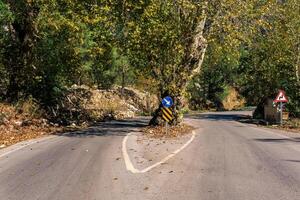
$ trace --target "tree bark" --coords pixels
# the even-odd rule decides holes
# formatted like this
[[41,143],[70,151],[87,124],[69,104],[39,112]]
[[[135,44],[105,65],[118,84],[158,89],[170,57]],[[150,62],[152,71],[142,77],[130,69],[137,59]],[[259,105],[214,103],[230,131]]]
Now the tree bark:
[[7,91],[7,96],[9,101],[14,101],[18,100],[20,92],[26,92],[26,88],[28,87],[30,81],[32,81],[32,75],[34,71],[32,67],[33,59],[33,49],[35,45],[37,38],[36,29],[34,25],[34,21],[38,14],[38,7],[24,0],[20,1],[13,1],[11,0],[6,2],[10,5],[11,10],[15,16],[15,20],[9,27],[10,36],[11,40],[11,47],[6,49],[6,53],[8,56],[6,59],[6,63],[9,70],[9,83]]
[[299,83],[299,79],[300,73],[299,69],[300,63],[300,42],[298,45],[297,59],[295,67],[295,71],[296,75],[297,83]]
[[[183,101],[184,99],[184,94],[188,83],[194,75],[198,74],[201,68],[204,58],[207,46],[206,40],[203,36],[204,26],[206,22],[206,17],[199,22],[196,22],[195,27],[192,31],[194,33],[192,37],[188,40],[185,50],[184,56],[180,64],[176,69],[174,75],[175,77],[172,79],[176,81],[174,84],[175,86],[172,90],[166,89],[163,83],[161,83],[160,91],[161,95],[161,99],[167,96],[171,96],[174,101],[174,105],[170,108],[173,112],[174,118],[171,124],[176,125],[182,121],[182,115],[181,110],[184,105]],[[161,111],[162,105],[160,104],[157,110],[154,112],[153,117],[150,121],[149,125],[159,125],[161,120],[158,119],[161,118]]]

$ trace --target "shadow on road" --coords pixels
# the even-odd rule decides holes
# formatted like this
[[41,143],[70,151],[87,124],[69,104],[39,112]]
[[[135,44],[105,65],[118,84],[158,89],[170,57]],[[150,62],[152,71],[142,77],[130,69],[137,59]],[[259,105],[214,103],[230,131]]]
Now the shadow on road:
[[75,137],[82,138],[100,136],[126,136],[128,133],[137,131],[138,128],[146,127],[148,125],[149,119],[145,118],[140,118],[142,119],[132,119],[115,121],[103,122],[96,124],[93,126],[83,130],[68,133],[62,134],[59,136],[71,137]]
[[217,113],[205,113],[201,114],[185,115],[187,117],[191,119],[203,119],[211,121],[237,121],[242,119],[249,118],[248,112],[226,112],[226,113],[219,112]]
[[300,163],[300,160],[285,160],[283,161],[291,162]]
[[253,140],[261,142],[273,143],[277,143],[290,142],[300,142],[300,138],[295,137],[293,138],[273,138],[275,139],[271,138],[255,139]]

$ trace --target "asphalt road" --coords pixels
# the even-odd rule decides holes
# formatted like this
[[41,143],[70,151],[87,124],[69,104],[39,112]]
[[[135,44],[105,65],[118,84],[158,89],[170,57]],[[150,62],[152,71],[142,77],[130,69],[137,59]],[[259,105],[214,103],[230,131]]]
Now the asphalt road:
[[[160,200],[164,199],[173,200],[294,200],[300,200],[300,134],[287,134],[274,130],[258,128],[251,125],[239,123],[235,121],[240,112],[223,112],[221,113],[207,113],[190,116],[185,120],[196,127],[196,137],[188,146],[166,162],[144,173],[132,173],[126,169],[123,155],[122,142],[127,134],[135,131],[147,123],[144,118],[119,122],[104,123],[86,131],[41,139],[32,141],[26,146],[22,143],[0,151],[0,200],[108,200],[112,199],[125,200]],[[125,148],[130,149],[130,145]]]

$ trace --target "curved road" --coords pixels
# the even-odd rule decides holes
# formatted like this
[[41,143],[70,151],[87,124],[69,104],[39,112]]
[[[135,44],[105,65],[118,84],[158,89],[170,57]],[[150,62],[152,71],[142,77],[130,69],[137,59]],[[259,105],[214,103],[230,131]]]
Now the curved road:
[[278,131],[260,128],[235,121],[242,112],[221,112],[219,113],[207,113],[189,116],[186,121],[196,127],[196,137],[192,143],[166,163],[145,173],[134,174],[126,170],[122,153],[122,140],[128,133],[136,131],[147,123],[147,119],[143,118],[125,121],[103,123],[86,131],[58,136],[53,136],[32,141],[26,146],[19,144],[0,151],[0,200],[108,200],[112,199],[129,200],[161,200],[165,199],[172,200],[272,200],[300,200],[300,134],[288,134]]

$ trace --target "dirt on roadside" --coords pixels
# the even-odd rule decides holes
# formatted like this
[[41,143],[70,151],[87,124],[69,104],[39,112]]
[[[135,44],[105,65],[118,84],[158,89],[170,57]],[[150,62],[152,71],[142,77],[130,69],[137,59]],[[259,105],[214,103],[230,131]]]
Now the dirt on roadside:
[[300,133],[300,119],[298,118],[292,118],[288,120],[285,120],[282,126],[277,124],[269,124],[267,121],[258,119],[254,119],[249,116],[245,116],[245,117],[240,119],[239,122],[243,123],[254,124],[261,127],[265,127],[274,129],[283,130],[289,132]]
[[285,121],[283,125],[282,126],[278,125],[276,125],[268,126],[271,128],[283,130],[288,132],[292,132],[299,133],[300,135],[300,119],[296,118],[295,118]]
[[101,90],[85,86],[77,86],[75,85],[67,90],[57,105],[51,108],[51,114],[45,112],[34,99],[28,99],[25,101],[21,101],[13,105],[5,103],[0,103],[0,149],[25,140],[37,138],[38,137],[81,129],[100,121],[104,121],[114,119],[118,120],[126,118],[130,118],[145,113],[150,113],[157,106],[158,101],[153,95],[130,88],[124,88],[122,91],[119,87],[109,90]]
[[195,128],[189,125],[182,123],[182,124],[175,126],[168,126],[168,128],[167,130],[165,126],[149,126],[143,129],[142,130],[143,134],[148,137],[153,138],[165,138],[163,139],[169,138],[173,138],[180,137],[184,135],[186,135],[192,132]]
[[[0,149],[22,141],[39,137],[52,134],[63,130],[63,127],[58,127],[60,126],[54,124],[50,124],[48,120],[41,117],[36,106],[31,102],[29,103],[25,103],[21,106],[14,106],[7,104],[1,103],[0,106]],[[36,108],[36,111],[32,110]]]

